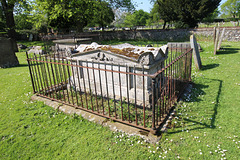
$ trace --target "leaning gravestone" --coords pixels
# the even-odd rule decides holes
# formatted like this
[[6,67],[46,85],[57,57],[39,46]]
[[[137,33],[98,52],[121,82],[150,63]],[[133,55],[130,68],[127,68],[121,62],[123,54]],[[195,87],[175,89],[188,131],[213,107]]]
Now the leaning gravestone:
[[222,41],[225,33],[225,28],[223,28],[219,41],[218,45],[217,50],[220,50]]
[[194,35],[192,35],[191,34],[190,39],[191,48],[193,48],[193,56],[196,68],[199,69],[201,69],[202,65],[199,51],[196,39]]
[[19,62],[15,54],[16,48],[16,43],[12,40],[10,38],[0,37],[0,68],[3,68],[15,66],[19,64]]
[[216,34],[216,38],[214,42],[214,55],[218,54],[217,53],[218,42],[219,40],[220,28],[217,28]]

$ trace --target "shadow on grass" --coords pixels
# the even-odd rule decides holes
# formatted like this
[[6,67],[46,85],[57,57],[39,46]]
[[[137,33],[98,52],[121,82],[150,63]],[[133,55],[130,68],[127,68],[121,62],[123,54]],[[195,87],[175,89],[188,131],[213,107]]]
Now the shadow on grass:
[[[222,80],[214,79],[210,79],[208,80],[213,81],[219,83],[217,93],[214,104],[213,110],[213,114],[212,114],[210,119],[211,119],[210,123],[203,123],[200,121],[193,120],[191,119],[183,118],[184,121],[188,124],[193,123],[199,125],[200,125],[200,127],[198,126],[194,128],[190,129],[188,129],[189,131],[194,130],[204,129],[206,128],[215,129],[216,127],[215,123],[216,117],[218,113],[218,109],[220,100],[220,96],[222,92],[222,86],[223,82]],[[207,85],[199,84],[195,84],[194,87],[197,88],[198,92],[203,92],[200,94],[207,94],[201,90],[204,88],[210,87]],[[173,130],[178,129],[178,130],[177,131],[173,131],[169,132],[169,134],[173,134],[182,132],[182,130],[179,130],[179,128],[176,128]],[[189,102],[197,102],[202,101],[198,98],[195,98],[191,101],[186,101]],[[194,125],[187,125],[189,127]],[[190,94],[189,92],[188,94]]]
[[217,52],[218,55],[225,54],[234,54],[238,53],[240,49],[238,48],[223,48],[218,51]]
[[[3,69],[15,68],[28,67],[28,64],[20,64],[18,65],[4,68],[1,69]],[[31,66],[35,66],[37,64],[31,64]]]
[[20,64],[16,66],[14,67],[28,67],[28,64]]
[[215,68],[219,66],[219,64],[209,64],[207,65],[203,65],[201,70],[206,70]]

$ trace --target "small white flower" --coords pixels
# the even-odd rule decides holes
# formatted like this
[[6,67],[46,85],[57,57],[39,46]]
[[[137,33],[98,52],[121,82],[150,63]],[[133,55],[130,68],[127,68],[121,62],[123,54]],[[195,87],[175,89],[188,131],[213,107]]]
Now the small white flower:
[[202,152],[200,152],[200,155],[202,155]]

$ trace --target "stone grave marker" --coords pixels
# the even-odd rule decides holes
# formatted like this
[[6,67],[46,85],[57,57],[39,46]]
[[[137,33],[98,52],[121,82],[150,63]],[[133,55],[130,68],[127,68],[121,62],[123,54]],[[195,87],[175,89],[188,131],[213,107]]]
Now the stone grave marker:
[[225,31],[225,29],[224,27],[220,37],[218,45],[217,50],[220,50],[221,46],[221,45]]
[[216,38],[214,42],[214,55],[216,55],[218,43],[219,39],[220,29],[218,27],[216,33]]
[[191,34],[190,39],[191,48],[193,48],[193,56],[196,68],[199,69],[201,69],[202,65],[199,51],[196,39],[194,35],[192,35]]
[[15,66],[19,64],[19,62],[15,54],[16,48],[16,43],[12,40],[10,38],[0,37],[0,68],[3,68]]

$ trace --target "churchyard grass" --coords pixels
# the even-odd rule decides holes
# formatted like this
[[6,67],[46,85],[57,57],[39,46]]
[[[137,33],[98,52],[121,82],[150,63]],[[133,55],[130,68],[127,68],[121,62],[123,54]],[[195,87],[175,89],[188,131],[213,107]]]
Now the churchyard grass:
[[[176,114],[167,132],[163,136],[159,143],[154,145],[147,143],[138,137],[133,136],[129,137],[127,135],[117,132],[113,132],[106,128],[88,121],[77,115],[68,115],[55,110],[41,102],[34,102],[30,100],[32,93],[31,83],[25,54],[23,51],[16,54],[20,62],[19,66],[0,70],[0,159],[190,159],[238,159],[240,156],[240,132],[239,128],[240,110],[240,53],[239,42],[223,42],[222,46],[223,48],[215,57],[213,54],[213,42],[209,41],[199,41],[204,51],[200,53],[203,65],[203,69],[199,72],[193,67],[192,76],[193,86],[190,93],[185,95],[182,102],[179,103]],[[132,41],[132,45],[138,43]]]

